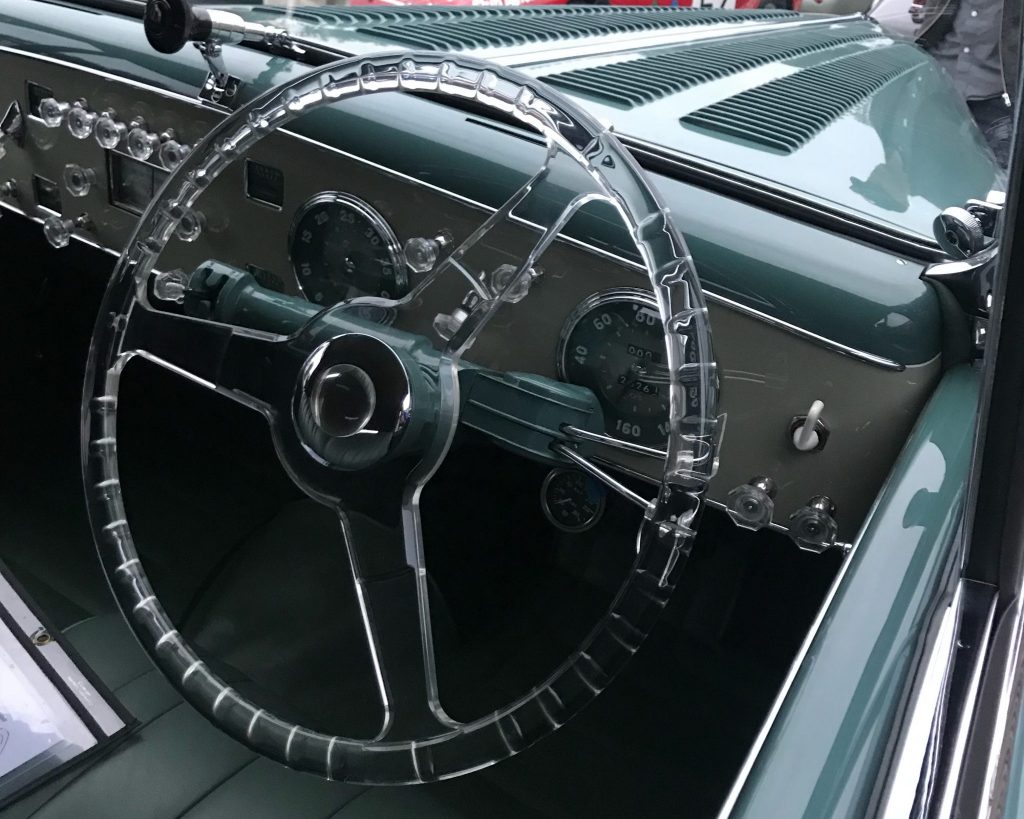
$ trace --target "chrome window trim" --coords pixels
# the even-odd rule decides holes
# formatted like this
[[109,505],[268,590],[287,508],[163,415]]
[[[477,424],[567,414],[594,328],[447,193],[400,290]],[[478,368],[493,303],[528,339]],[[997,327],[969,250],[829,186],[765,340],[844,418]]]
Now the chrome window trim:
[[[883,819],[950,819],[953,803],[991,636],[995,623],[997,597],[995,587],[958,576],[946,594],[947,605],[937,611],[932,621],[927,647],[918,662],[911,688],[911,701],[903,717],[896,753],[885,775],[887,781],[876,814]],[[959,568],[962,551],[957,549],[951,556]]]
[[[741,313],[836,353],[888,370],[904,371],[907,365],[838,342],[775,317],[716,293],[713,289],[703,288],[707,300]],[[113,74],[48,56],[35,54],[6,46],[0,46],[0,55],[7,54],[43,62],[118,82],[154,95],[210,111],[225,117],[223,109],[196,98],[190,97]],[[287,129],[281,129],[281,133],[307,144],[326,150],[407,183],[435,192],[452,200],[488,213],[493,213],[495,208],[470,198],[319,141]],[[635,270],[642,271],[644,267],[639,263],[572,237],[562,237],[562,241]],[[121,250],[105,247],[96,242],[75,234],[74,238],[119,257]],[[0,207],[40,221],[39,217],[0,199]],[[539,228],[536,224],[513,215],[512,219],[527,226]],[[631,138],[619,136],[629,146]],[[929,362],[924,363],[912,366],[926,366]]]

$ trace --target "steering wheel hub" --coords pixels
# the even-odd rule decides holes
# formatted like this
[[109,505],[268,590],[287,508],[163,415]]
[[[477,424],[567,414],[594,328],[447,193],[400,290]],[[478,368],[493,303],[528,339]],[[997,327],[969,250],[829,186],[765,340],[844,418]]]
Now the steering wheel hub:
[[[301,370],[295,400],[295,423],[300,439],[309,452],[329,465],[344,469],[365,468],[394,452],[406,429],[413,409],[412,388],[406,368],[399,354],[384,341],[368,335],[349,333],[337,337],[320,345],[310,354]],[[430,411],[424,396],[416,405],[419,412]]]

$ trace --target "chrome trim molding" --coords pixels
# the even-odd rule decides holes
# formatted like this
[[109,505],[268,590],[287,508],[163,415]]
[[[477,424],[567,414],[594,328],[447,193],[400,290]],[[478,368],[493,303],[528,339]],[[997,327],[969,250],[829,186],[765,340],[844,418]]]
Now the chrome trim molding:
[[945,608],[936,613],[929,645],[918,663],[912,689],[912,698],[904,717],[897,753],[887,775],[887,782],[876,814],[884,819],[946,819],[950,817],[968,732],[981,680],[981,675],[995,618],[995,587],[960,578]]

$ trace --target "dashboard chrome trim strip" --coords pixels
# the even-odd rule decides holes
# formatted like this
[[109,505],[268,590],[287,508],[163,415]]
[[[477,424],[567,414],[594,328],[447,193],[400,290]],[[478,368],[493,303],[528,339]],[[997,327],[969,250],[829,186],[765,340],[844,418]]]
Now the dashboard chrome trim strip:
[[[704,288],[706,300],[734,310],[827,349],[885,369],[903,371],[906,365],[838,342],[782,320]],[[10,54],[20,57],[43,62],[118,82],[154,95],[203,109],[224,116],[224,110],[200,100],[113,74],[44,55],[39,55],[6,46],[0,46],[0,54]],[[492,214],[495,209],[483,203],[416,178],[287,129],[281,129],[281,133],[316,147],[329,151],[413,185],[434,191],[451,199]],[[642,270],[643,266],[639,263],[572,237],[562,237],[562,241],[636,270]],[[0,208],[5,208],[37,220],[29,211],[0,200]],[[76,239],[119,256],[121,251],[104,247],[75,233]],[[540,227],[512,214],[513,220],[535,228]],[[643,142],[619,135],[627,146]]]

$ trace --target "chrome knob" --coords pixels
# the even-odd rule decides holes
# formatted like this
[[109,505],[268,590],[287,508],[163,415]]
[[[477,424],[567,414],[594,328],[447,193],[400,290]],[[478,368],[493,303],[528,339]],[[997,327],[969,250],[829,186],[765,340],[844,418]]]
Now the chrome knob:
[[12,178],[0,183],[0,198],[5,198],[16,199],[18,196],[18,186],[15,179]]

